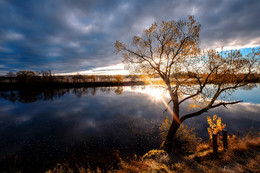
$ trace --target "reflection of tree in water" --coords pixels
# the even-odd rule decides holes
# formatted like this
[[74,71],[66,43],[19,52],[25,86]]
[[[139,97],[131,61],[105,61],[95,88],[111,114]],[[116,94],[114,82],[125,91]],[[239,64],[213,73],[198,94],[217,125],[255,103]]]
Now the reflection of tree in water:
[[121,95],[123,92],[123,87],[117,87],[115,91],[114,91],[117,95]]
[[9,91],[7,92],[0,92],[0,97],[1,97],[8,100],[12,102],[16,102],[18,98],[18,95],[15,93],[18,91]]
[[97,94],[96,93],[96,88],[92,88],[91,93],[93,95]]
[[99,87],[79,88],[66,88],[58,89],[38,90],[27,90],[7,91],[0,91],[0,97],[1,97],[10,101],[13,102],[30,103],[35,102],[38,100],[45,100],[45,101],[49,100],[53,100],[54,98],[58,98],[63,96],[68,93],[72,93],[73,94],[79,98],[84,95],[96,95],[97,92],[107,93],[108,94],[112,91],[118,95],[122,94],[123,92],[123,88],[124,87],[121,86],[117,87]]
[[1,91],[0,93],[0,97],[1,97],[8,100],[12,102],[31,103],[36,101],[39,100],[53,100],[53,98],[58,98],[64,95],[70,91],[69,89],[54,89],[50,90],[27,90],[9,91]]
[[[99,90],[100,92],[109,94],[111,90],[112,87],[100,87]],[[113,88],[112,91],[114,88],[113,86]]]
[[83,92],[81,89],[82,88],[74,88],[72,91],[73,95],[74,94],[79,98],[82,96]]

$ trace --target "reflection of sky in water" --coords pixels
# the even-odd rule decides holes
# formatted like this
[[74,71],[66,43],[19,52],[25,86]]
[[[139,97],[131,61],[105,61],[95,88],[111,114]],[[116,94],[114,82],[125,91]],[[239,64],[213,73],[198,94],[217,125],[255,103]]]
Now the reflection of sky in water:
[[[159,99],[151,98],[157,96],[156,91],[148,87],[140,86],[133,87],[125,87],[122,92],[122,88],[113,87],[109,89],[102,88],[96,89],[73,89],[68,92],[59,93],[60,97],[52,93],[39,94],[33,99],[22,98],[22,103],[18,101],[11,102],[9,95],[4,97],[9,99],[0,98],[0,160],[0,167],[11,161],[2,158],[6,157],[9,158],[16,154],[21,155],[22,164],[31,163],[28,165],[33,165],[44,168],[49,167],[58,162],[62,162],[71,158],[75,161],[93,162],[101,165],[113,163],[113,159],[109,158],[114,151],[119,150],[123,156],[134,153],[143,154],[147,151],[160,145],[159,131],[158,127],[161,123],[167,114],[161,113],[166,109]],[[259,86],[250,90],[240,90],[235,92],[233,98],[241,99],[246,102],[227,107],[228,109],[221,107],[211,110],[205,114],[187,121],[186,123],[195,127],[200,136],[207,137],[206,126],[207,128],[206,116],[216,114],[221,117],[223,122],[227,124],[227,128],[230,133],[234,132],[238,130],[242,132],[252,128],[260,128],[260,109]],[[188,104],[184,104],[181,112],[185,114],[187,105]],[[23,97],[29,95],[23,92]]]
[[260,104],[260,87],[258,83],[257,87],[250,89],[252,90],[247,90],[239,89],[241,90],[236,90],[232,95],[233,98],[239,100],[243,100],[243,102],[249,102],[255,104]]

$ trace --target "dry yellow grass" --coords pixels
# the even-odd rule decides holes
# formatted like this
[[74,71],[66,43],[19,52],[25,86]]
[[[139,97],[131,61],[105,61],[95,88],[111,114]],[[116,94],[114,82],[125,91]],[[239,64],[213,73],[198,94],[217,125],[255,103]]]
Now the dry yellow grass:
[[[195,172],[216,173],[221,172],[221,173],[254,172],[260,172],[260,135],[252,137],[248,136],[242,139],[238,139],[232,138],[229,141],[229,148],[225,153],[222,147],[219,148],[219,158],[217,159],[213,157],[212,152],[212,147],[208,144],[202,144],[198,145],[197,150],[194,154],[188,156],[180,157],[171,157],[176,160],[168,160],[164,162],[160,161],[161,157],[165,157],[162,150],[153,150],[149,152],[141,159],[134,162],[130,162],[127,164],[121,164],[121,169],[113,171],[126,172],[179,172],[190,173]],[[139,167],[138,165],[143,165]]]
[[[235,138],[229,138],[229,147],[225,153],[220,145],[219,150],[219,158],[217,159],[213,157],[212,152],[212,148],[210,144],[206,143],[202,143],[197,146],[196,150],[193,154],[187,155],[181,155],[172,156],[168,155],[165,151],[161,150],[152,150],[147,153],[142,157],[138,158],[136,157],[129,161],[125,161],[120,159],[119,169],[107,170],[107,172],[128,173],[144,172],[145,173],[166,172],[177,173],[181,172],[186,173],[197,173],[195,172],[204,173],[242,173],[247,172],[260,173],[260,133],[255,136],[247,136],[241,139]],[[81,168],[74,170],[70,168],[66,165],[59,165],[52,170],[49,170],[48,173],[63,173],[67,172],[72,173],[77,172],[82,173],[101,172],[100,169],[93,170]]]

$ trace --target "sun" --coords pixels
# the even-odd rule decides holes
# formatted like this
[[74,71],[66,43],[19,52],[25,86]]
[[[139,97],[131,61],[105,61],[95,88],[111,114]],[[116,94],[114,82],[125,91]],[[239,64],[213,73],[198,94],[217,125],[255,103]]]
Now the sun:
[[150,87],[147,89],[147,93],[154,99],[158,101],[162,100],[163,98],[164,93],[162,89],[153,87]]

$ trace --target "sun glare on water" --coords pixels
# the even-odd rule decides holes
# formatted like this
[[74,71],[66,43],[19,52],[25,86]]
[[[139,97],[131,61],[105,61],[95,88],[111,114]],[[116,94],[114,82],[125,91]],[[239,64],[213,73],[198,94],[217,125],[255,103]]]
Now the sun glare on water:
[[163,97],[164,93],[162,89],[158,88],[148,88],[147,91],[148,94],[154,99],[158,101],[162,99],[163,99]]
[[[167,95],[167,94],[163,88],[156,86],[147,86],[144,88],[140,87],[136,87],[136,88],[129,90],[132,92],[139,93],[147,95],[148,98],[153,100],[156,101],[163,101]],[[127,90],[127,88],[124,89]]]
[[[161,87],[157,86],[146,86],[145,88],[143,87],[139,87],[131,88],[129,91],[133,92],[147,95],[149,99],[153,100],[154,101],[159,103],[160,102],[165,105],[165,106],[170,114],[171,116],[173,113],[171,107],[169,107],[169,102],[168,104],[165,100],[169,99],[169,94],[168,96],[166,90]],[[125,88],[126,90],[128,89],[126,88]]]

